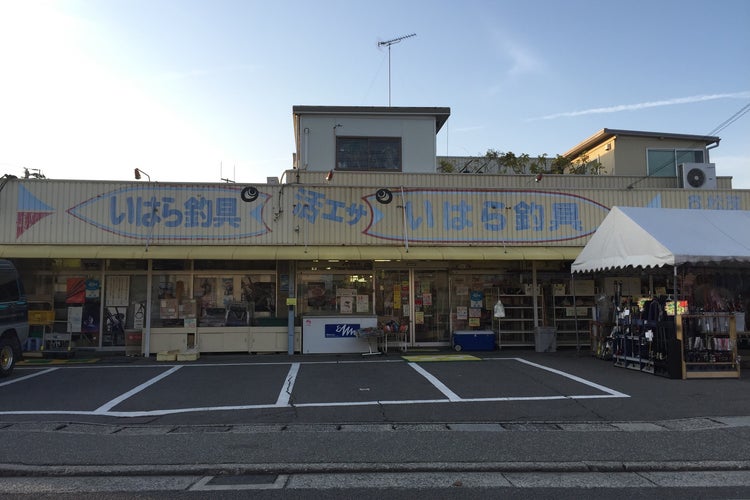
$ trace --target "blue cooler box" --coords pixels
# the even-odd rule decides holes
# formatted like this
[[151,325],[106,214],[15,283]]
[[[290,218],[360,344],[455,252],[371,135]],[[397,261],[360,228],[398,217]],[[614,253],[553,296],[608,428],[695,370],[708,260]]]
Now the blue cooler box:
[[453,346],[456,351],[466,350],[469,351],[491,351],[495,349],[495,334],[493,331],[483,330],[470,330],[466,331],[455,331],[453,334]]

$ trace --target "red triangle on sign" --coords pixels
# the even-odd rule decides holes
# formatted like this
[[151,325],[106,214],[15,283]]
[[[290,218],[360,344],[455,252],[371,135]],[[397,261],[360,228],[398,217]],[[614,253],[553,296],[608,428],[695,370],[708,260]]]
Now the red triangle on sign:
[[17,239],[28,229],[45,217],[55,212],[23,212],[19,211],[17,214]]

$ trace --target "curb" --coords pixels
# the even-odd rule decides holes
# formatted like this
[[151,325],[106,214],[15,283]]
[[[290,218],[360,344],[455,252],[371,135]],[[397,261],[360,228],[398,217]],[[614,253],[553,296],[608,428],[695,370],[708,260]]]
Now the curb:
[[260,474],[268,475],[326,473],[421,473],[440,472],[523,473],[580,473],[605,472],[609,473],[638,472],[743,471],[750,471],[750,461],[719,461],[627,462],[595,462],[507,462],[485,463],[406,463],[402,464],[384,463],[358,463],[307,464],[301,463],[251,464],[135,465],[118,465],[96,466],[91,465],[35,466],[12,464],[0,464],[0,477],[67,477],[90,476],[148,476],[169,475],[173,476],[196,475],[210,476]]

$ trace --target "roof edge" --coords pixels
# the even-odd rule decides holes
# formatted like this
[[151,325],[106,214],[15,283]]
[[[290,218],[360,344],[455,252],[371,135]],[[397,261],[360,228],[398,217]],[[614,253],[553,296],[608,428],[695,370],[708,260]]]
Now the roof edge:
[[720,137],[716,136],[669,133],[641,131],[631,130],[603,128],[588,138],[578,144],[563,154],[564,157],[574,157],[579,155],[585,151],[613,137],[619,136],[642,137],[662,139],[667,139],[686,140],[700,142],[706,145],[720,142]]

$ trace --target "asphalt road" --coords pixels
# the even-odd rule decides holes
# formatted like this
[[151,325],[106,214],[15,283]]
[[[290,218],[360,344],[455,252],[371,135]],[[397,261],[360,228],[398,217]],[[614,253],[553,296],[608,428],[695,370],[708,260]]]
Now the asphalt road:
[[750,436],[750,379],[672,380],[620,368],[575,351],[543,353],[521,350],[462,354],[480,358],[472,361],[408,361],[399,356],[205,356],[193,363],[161,363],[154,360],[112,357],[93,363],[19,366],[11,379],[0,380],[0,437],[4,444],[0,474],[6,481],[16,477],[215,477],[263,474],[299,478],[334,475],[393,474],[409,478],[416,474],[485,474],[505,480],[512,474],[551,474],[554,478],[626,474],[641,480],[644,474],[661,473],[703,479],[705,487],[741,486],[730,494],[750,493]]

